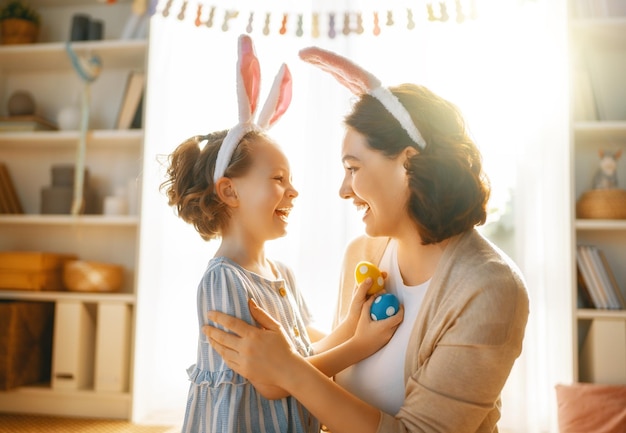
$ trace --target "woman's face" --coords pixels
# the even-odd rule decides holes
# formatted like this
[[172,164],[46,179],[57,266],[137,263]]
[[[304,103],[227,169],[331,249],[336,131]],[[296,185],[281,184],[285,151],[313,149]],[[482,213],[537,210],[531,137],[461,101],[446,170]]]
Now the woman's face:
[[355,206],[364,213],[362,219],[365,224],[365,232],[371,236],[386,236],[395,237],[408,225],[413,226],[406,206],[409,196],[408,180],[404,164],[408,154],[404,152],[392,159],[368,146],[365,136],[348,127],[344,138],[342,150],[342,161],[344,168],[344,177],[340,190],[340,196],[345,199],[352,199]]

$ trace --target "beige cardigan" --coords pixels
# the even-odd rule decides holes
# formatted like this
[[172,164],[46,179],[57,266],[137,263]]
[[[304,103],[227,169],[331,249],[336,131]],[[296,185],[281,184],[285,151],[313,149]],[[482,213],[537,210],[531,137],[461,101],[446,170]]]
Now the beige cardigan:
[[[408,432],[427,432],[474,433],[497,432],[496,424],[500,417],[500,394],[514,362],[521,352],[525,328],[529,312],[529,300],[523,279],[517,268],[507,257],[474,229],[451,239],[434,274],[413,328],[405,360],[406,397],[403,406],[395,416],[381,412],[381,420],[377,431],[381,433]],[[359,260],[367,260],[378,265],[389,239],[360,237],[348,246],[344,260],[336,322],[347,313],[354,285],[354,269]]]

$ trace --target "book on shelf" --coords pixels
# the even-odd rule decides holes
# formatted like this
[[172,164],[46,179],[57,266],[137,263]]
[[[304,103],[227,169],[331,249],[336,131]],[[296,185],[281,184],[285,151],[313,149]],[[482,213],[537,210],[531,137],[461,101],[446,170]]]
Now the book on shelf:
[[576,256],[578,267],[584,282],[583,287],[587,289],[589,297],[592,301],[594,308],[601,309],[606,309],[607,305],[599,289],[599,284],[592,271],[592,267],[589,254],[582,244],[577,246]]
[[11,132],[34,131],[43,131],[58,130],[57,125],[40,116],[32,115],[26,116],[8,116],[0,117],[0,132]]
[[626,309],[626,300],[623,295],[615,277],[603,251],[597,247],[593,247],[592,250],[599,261],[600,270],[602,277],[607,289],[610,293],[614,303],[617,309]]
[[139,71],[131,71],[128,77],[123,95],[122,100],[118,114],[116,126],[117,129],[128,129],[132,127],[137,116],[138,110],[142,110],[142,102],[145,86],[146,76],[145,72]]
[[584,278],[581,271],[580,266],[577,266],[577,273],[576,271],[577,279],[577,283],[578,293],[577,304],[578,308],[586,309],[591,308],[596,308],[595,304],[590,292],[590,288],[588,287]]
[[0,214],[22,214],[23,210],[7,167],[4,163],[0,162]]
[[609,264],[602,250],[596,246],[590,245],[578,245],[576,254],[578,266],[582,279],[579,286],[583,292],[584,297],[588,297],[595,308],[602,309],[626,309],[626,302]]

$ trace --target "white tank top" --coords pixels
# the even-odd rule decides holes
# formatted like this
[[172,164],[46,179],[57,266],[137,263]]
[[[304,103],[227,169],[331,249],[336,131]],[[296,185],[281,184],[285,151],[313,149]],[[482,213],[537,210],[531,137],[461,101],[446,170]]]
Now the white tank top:
[[404,402],[405,390],[404,368],[406,351],[410,335],[425,294],[431,280],[417,286],[404,286],[399,270],[397,256],[397,243],[392,239],[387,247],[379,265],[380,271],[386,271],[388,275],[385,284],[386,291],[397,296],[405,311],[403,321],[388,344],[371,356],[358,363],[351,366],[336,375],[336,382],[353,394],[363,400],[389,414],[394,415],[398,412]]

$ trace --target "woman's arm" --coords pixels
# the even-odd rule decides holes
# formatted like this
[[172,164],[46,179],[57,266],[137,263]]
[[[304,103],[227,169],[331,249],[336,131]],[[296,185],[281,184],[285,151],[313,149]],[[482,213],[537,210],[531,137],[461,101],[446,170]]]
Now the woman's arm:
[[[231,331],[226,332],[214,327],[205,327],[205,331],[213,346],[231,368],[250,380],[256,386],[276,386],[283,389],[302,403],[334,433],[359,431],[364,433],[375,432],[380,421],[380,414],[379,410],[361,401],[344,390],[294,350],[289,343],[280,324],[274,320],[254,304],[251,304],[251,313],[262,328],[254,327],[234,317],[218,312],[209,312],[209,319]],[[328,356],[338,356],[342,350],[340,345],[336,351],[329,352]],[[329,364],[340,365],[341,361],[336,361]]]

